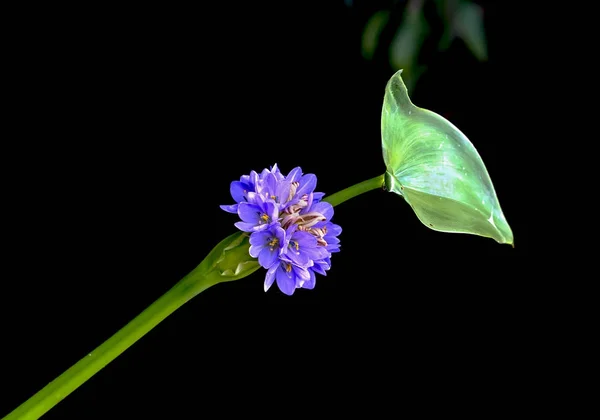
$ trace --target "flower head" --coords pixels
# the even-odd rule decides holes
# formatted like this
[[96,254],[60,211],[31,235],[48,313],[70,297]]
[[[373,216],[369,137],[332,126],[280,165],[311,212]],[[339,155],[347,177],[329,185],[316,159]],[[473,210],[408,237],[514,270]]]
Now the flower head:
[[258,260],[259,264],[267,270],[264,286],[266,292],[275,281],[284,294],[292,295],[296,288],[312,289],[315,285],[315,272],[325,276],[331,265],[331,254],[340,250],[338,236],[341,232],[341,227],[331,222],[334,211],[329,203],[321,201],[325,194],[314,191],[317,181],[315,174],[304,174],[299,166],[284,176],[276,165],[268,169],[264,169],[260,174],[254,171],[231,183],[230,192],[236,204],[220,206],[224,210],[231,213],[237,213],[241,221],[234,224],[238,229],[251,233],[249,254]]

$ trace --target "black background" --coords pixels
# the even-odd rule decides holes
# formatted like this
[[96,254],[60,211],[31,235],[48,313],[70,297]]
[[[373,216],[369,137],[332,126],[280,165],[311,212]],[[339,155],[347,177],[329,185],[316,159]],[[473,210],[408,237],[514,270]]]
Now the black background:
[[[8,288],[2,295],[2,379],[12,392],[3,395],[0,414],[7,413],[104,341],[193,269],[221,238],[234,232],[236,217],[220,210],[218,204],[230,204],[229,183],[243,174],[278,163],[284,173],[297,166],[318,176],[318,191],[332,193],[385,172],[380,143],[380,115],[384,86],[393,71],[382,56],[368,63],[360,55],[360,33],[369,15],[387,2],[355,2],[351,8],[342,2],[310,2],[265,7],[253,3],[129,9],[37,10],[28,12],[33,22],[20,35],[28,44],[15,64],[21,73],[13,85],[23,93],[14,104],[19,127],[6,154],[4,262],[3,270]],[[433,382],[443,388],[465,383],[465,393],[481,393],[477,398],[497,398],[477,390],[479,384],[510,379],[515,365],[528,357],[525,343],[534,334],[537,317],[529,308],[535,303],[532,234],[526,192],[535,177],[525,169],[527,145],[522,114],[512,106],[512,92],[526,92],[527,71],[521,53],[531,51],[510,9],[484,3],[490,60],[480,64],[459,40],[444,54],[427,43],[422,54],[429,69],[418,82],[412,102],[446,116],[469,137],[482,156],[515,237],[515,248],[475,236],[444,234],[424,228],[401,197],[375,190],[336,207],[334,221],[343,227],[341,253],[334,255],[328,277],[318,277],[316,289],[285,296],[276,288],[263,292],[264,269],[243,280],[215,286],[186,304],[53,409],[43,418],[142,417],[175,410],[165,418],[220,417],[233,412],[260,413],[278,403],[296,410],[321,397],[333,406],[364,406],[386,410],[401,402],[426,400]]]

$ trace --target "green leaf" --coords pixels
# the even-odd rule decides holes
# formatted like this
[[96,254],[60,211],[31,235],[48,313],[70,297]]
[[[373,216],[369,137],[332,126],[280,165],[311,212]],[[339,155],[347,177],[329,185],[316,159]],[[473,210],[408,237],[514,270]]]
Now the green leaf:
[[513,244],[513,235],[500,207],[494,188],[482,159],[472,144],[462,132],[442,116],[414,105],[409,98],[400,70],[394,74],[386,86],[381,123],[383,156],[386,167],[385,185],[388,190],[403,196],[411,206],[422,223],[434,230],[444,232],[467,233],[495,239],[499,243]]

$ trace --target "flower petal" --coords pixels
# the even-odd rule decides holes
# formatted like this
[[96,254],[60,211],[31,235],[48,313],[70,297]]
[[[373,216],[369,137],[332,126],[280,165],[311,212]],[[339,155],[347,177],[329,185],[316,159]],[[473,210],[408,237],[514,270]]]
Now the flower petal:
[[314,192],[313,195],[313,200],[315,203],[321,201],[322,199],[325,195],[325,193],[319,192]]
[[256,204],[256,198],[258,195],[257,193],[253,191],[249,191],[246,197],[247,197],[247,202],[249,203]]
[[337,237],[329,235],[325,235],[324,237],[325,241],[329,244],[339,244],[340,242],[340,241]]
[[314,236],[307,232],[301,231],[296,231],[293,235],[291,240],[297,242],[300,248],[304,248],[309,247],[313,248],[317,246],[317,240]]
[[280,226],[276,225],[273,230],[277,239],[279,240],[280,247],[283,247],[285,243],[286,237],[286,233],[284,229]]
[[[261,251],[265,248],[265,244],[263,243],[264,244],[255,245],[251,245],[249,248],[249,253],[251,257],[256,258],[258,257]],[[261,232],[254,232],[257,233],[263,233]],[[260,259],[259,262],[260,264]],[[269,267],[264,267],[267,268]]]
[[338,245],[334,244],[328,244],[325,248],[329,253],[340,252],[340,248]]
[[294,265],[292,265],[292,271],[298,279],[306,281],[310,279],[309,269],[301,267]]
[[279,206],[275,203],[271,201],[265,203],[263,207],[265,211],[265,212],[270,218],[273,221],[277,220],[279,215]]
[[275,274],[279,266],[275,265],[268,269],[268,270],[265,277],[264,287],[264,291],[267,292],[270,287],[271,287],[275,280]]
[[234,225],[239,229],[245,232],[254,232],[255,230],[256,225],[254,223],[240,222],[236,222]]
[[250,182],[251,186],[253,186],[255,191],[259,183],[259,177],[256,171],[252,170],[250,173]]
[[311,277],[302,284],[302,288],[309,289],[314,289],[316,282],[316,278],[315,274],[311,269],[308,270],[310,276]]
[[300,196],[304,194],[308,194],[314,191],[317,183],[317,177],[313,174],[305,174],[300,180],[300,185],[295,193]]
[[232,213],[237,214],[238,210],[238,204],[234,204],[232,205],[220,205],[220,208],[225,211],[229,213]]
[[267,232],[256,232],[250,235],[249,242],[252,245],[260,245],[265,246],[266,244],[269,240],[272,235],[271,232],[265,231]]
[[307,248],[303,249],[304,253],[307,257],[308,258],[312,260],[320,260],[329,256],[329,252],[326,247],[322,246],[318,246],[318,247],[311,248]]
[[310,270],[322,275],[326,276],[326,271],[325,271],[327,268],[326,264],[323,263],[316,260],[314,265]]
[[254,232],[255,232],[263,231],[267,229],[272,225],[270,224],[258,224],[260,225],[255,225],[252,230]]
[[286,237],[289,239],[287,240],[291,239],[291,238],[297,230],[298,226],[297,224],[293,224],[289,226],[286,231]]
[[286,178],[290,183],[296,181],[298,181],[302,175],[302,171],[300,167],[295,167],[295,168],[291,170],[288,174]]
[[315,211],[320,213],[328,220],[330,220],[334,213],[333,206],[330,204],[326,202],[320,202],[315,204],[314,204],[312,208],[311,209],[311,213]]
[[248,185],[243,183],[239,181],[233,181],[230,185],[230,191],[231,195],[236,202],[241,202],[245,201],[245,194],[247,193]]
[[273,248],[273,250],[268,246],[263,247],[263,248],[258,256],[258,261],[261,266],[268,269],[272,267],[276,263],[278,262],[279,248]]
[[258,206],[262,209],[264,206],[266,199],[262,194],[257,193],[252,196],[253,200],[252,203]]
[[268,173],[264,178],[262,191],[268,193],[269,198],[271,198],[270,196],[275,194],[277,187],[277,180],[273,173]]
[[331,236],[329,235],[337,236],[341,234],[342,233],[342,229],[341,226],[338,225],[330,222],[328,222],[326,226],[327,228],[327,235],[325,236]]
[[314,193],[311,192],[309,195],[308,193],[307,204],[305,209],[310,209],[313,203],[314,197]]
[[239,204],[238,209],[238,214],[242,221],[255,224],[259,223],[260,217],[261,209],[256,205],[243,202]]
[[285,254],[295,265],[306,266],[310,263],[310,259],[309,255],[305,252],[297,251],[294,246],[290,246],[286,251],[285,249]]
[[279,264],[276,273],[276,278],[277,284],[279,288],[284,294],[288,295],[292,295],[296,287],[295,281],[295,277],[292,272],[294,271],[286,272],[283,264]]
[[291,182],[288,180],[284,180],[279,182],[275,191],[275,195],[276,195],[278,199],[278,203],[283,204],[288,202],[289,194],[290,194]]

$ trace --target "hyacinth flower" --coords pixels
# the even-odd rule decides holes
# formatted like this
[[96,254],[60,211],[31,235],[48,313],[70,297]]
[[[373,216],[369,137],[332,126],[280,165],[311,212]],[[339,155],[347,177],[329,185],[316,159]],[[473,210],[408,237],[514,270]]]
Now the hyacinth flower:
[[332,204],[321,201],[323,194],[317,193],[315,198],[316,177],[313,173],[304,175],[300,167],[295,167],[284,177],[276,164],[270,169],[265,169],[259,176],[255,171],[250,174],[251,183],[244,183],[240,194],[240,184],[237,180],[231,183],[230,190],[233,199],[239,202],[233,205],[221,205],[222,210],[230,212],[237,208],[237,213],[242,221],[234,224],[241,230],[250,233],[249,240],[250,245],[249,252],[250,256],[257,258],[260,265],[268,270],[265,277],[264,288],[266,292],[275,281],[282,292],[291,296],[297,288],[314,288],[316,280],[314,266],[323,276],[330,267],[329,261],[332,253],[340,250],[338,236],[341,232],[341,227],[330,222],[334,212]]
[[333,222],[334,207],[354,197],[372,190],[388,191],[402,196],[414,211],[416,216],[427,228],[442,232],[463,233],[491,238],[502,244],[514,244],[513,234],[502,211],[492,183],[484,164],[474,146],[461,131],[450,122],[434,112],[414,106],[409,97],[400,70],[392,76],[385,88],[381,122],[383,160],[386,166],[385,173],[330,195],[315,191],[317,184],[317,175],[303,173],[301,167],[293,168],[285,175],[275,163],[271,168],[245,175],[230,183],[230,192],[234,203],[221,205],[221,209],[239,218],[231,223],[238,231],[226,237],[189,273],[154,303],[114,335],[8,415],[4,420],[37,419],[113,360],[174,311],[203,291],[219,283],[242,279],[263,268],[264,291],[272,294],[272,285],[276,283],[279,291],[289,296],[319,287],[318,284],[332,267],[332,255],[342,251],[340,238],[343,228]]

